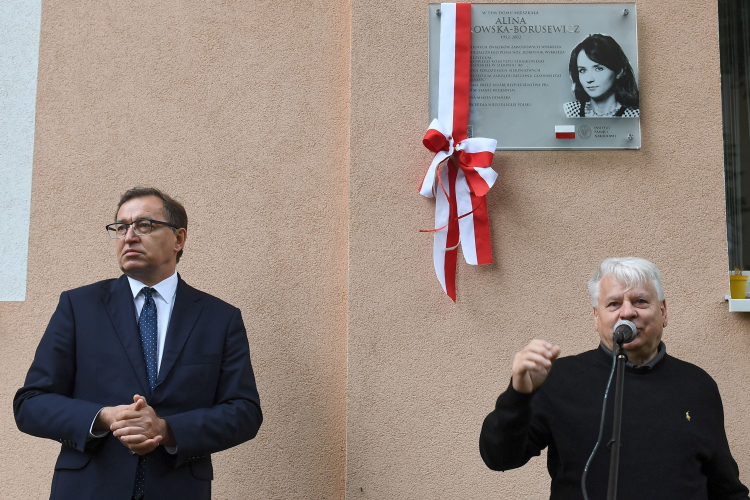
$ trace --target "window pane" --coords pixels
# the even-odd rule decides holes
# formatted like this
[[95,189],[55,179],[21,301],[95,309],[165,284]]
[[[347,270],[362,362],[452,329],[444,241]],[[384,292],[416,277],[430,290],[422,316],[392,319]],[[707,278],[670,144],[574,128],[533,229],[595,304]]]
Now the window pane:
[[719,26],[724,153],[727,229],[729,268],[750,266],[750,195],[750,108],[749,82],[750,68],[750,9],[746,0],[719,0]]

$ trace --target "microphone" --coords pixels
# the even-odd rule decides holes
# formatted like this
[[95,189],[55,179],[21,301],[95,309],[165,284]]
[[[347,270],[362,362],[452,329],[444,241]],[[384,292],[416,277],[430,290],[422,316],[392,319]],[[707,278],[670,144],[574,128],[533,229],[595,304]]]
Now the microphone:
[[636,338],[637,334],[636,326],[630,321],[621,319],[614,325],[613,332],[613,343],[620,345],[630,343]]

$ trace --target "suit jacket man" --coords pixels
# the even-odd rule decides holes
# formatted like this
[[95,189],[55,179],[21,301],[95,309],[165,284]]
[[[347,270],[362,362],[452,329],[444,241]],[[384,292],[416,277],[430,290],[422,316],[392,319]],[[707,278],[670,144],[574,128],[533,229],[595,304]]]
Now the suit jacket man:
[[88,432],[102,407],[114,407],[133,401],[134,394],[144,395],[150,406],[168,425],[177,448],[173,455],[160,445],[147,453],[145,500],[180,498],[209,499],[213,472],[210,454],[254,438],[262,421],[259,399],[251,365],[245,327],[238,309],[212,296],[194,289],[179,278],[155,388],[150,391],[132,292],[125,275],[117,279],[104,281],[62,293],[59,304],[39,345],[24,385],[14,398],[14,412],[19,429],[35,436],[58,440],[63,444],[55,466],[51,499],[93,499],[130,500],[139,456],[112,433],[93,440]]

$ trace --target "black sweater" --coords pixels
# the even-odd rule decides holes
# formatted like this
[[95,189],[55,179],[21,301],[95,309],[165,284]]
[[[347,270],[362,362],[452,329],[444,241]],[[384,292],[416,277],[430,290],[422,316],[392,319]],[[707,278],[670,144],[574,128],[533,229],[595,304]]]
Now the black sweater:
[[[625,500],[748,500],[748,490],[739,480],[738,467],[731,455],[724,430],[723,408],[717,385],[706,372],[694,365],[667,355],[652,368],[627,367],[625,371],[623,415],[618,486],[618,498]],[[603,398],[613,359],[600,348],[574,356],[559,359],[540,388],[532,394],[521,394],[511,387],[498,398],[495,410],[485,418],[480,438],[480,452],[485,463],[493,470],[506,470],[519,467],[548,447],[547,467],[552,480],[550,499],[582,499],[581,480],[583,469],[597,439]],[[611,439],[615,381],[613,376],[602,441],[587,475],[588,498],[595,500],[606,498],[610,457],[606,444]]]

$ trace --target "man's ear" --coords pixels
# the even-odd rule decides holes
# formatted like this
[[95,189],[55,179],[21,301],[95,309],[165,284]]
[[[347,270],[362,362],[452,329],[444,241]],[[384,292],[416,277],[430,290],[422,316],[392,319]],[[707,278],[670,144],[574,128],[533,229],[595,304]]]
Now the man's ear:
[[663,327],[667,327],[668,320],[667,319],[667,309],[666,300],[662,300],[660,305],[660,309],[663,317]]
[[187,232],[185,228],[179,228],[174,233],[176,237],[175,242],[174,248],[177,253],[182,250],[185,244],[187,236]]

